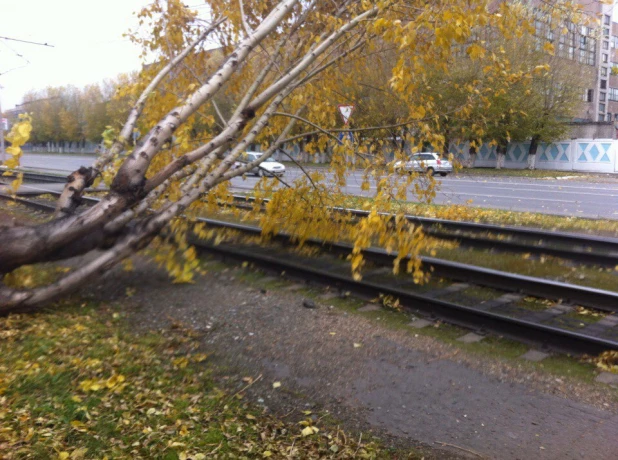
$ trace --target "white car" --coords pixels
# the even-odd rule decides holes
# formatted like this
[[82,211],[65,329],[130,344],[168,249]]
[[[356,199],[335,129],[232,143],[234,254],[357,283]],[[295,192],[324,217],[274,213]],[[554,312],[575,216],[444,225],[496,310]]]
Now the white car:
[[401,173],[406,172],[410,173],[414,171],[419,172],[426,172],[432,175],[439,174],[445,176],[453,171],[453,167],[450,161],[441,159],[439,154],[430,152],[413,154],[408,161],[397,161],[394,166],[395,171]]
[[[275,176],[282,177],[285,172],[285,166],[270,157],[263,161],[256,167],[249,171],[249,172],[258,176],[258,177],[267,176]],[[257,160],[263,153],[247,151],[242,156],[241,163],[248,163]]]

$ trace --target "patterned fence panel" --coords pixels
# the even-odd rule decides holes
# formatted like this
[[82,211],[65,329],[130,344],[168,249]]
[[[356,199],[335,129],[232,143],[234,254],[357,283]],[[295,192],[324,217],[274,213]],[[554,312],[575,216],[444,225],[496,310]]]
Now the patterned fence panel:
[[458,161],[463,164],[467,164],[469,157],[469,143],[460,143],[462,144],[451,143],[449,146],[449,153],[453,155],[454,159]]
[[478,149],[475,164],[476,167],[495,167],[497,163],[497,158],[496,147],[488,144],[484,144]]
[[505,160],[505,167],[517,169],[522,169],[527,167],[528,161],[528,154],[530,145],[529,141],[525,143],[510,143],[508,146],[506,155]]
[[605,172],[612,173],[615,171],[616,156],[616,142],[610,139],[604,140],[587,140],[579,139],[573,142],[574,155],[573,158],[573,169],[577,171]]
[[543,143],[539,145],[537,152],[537,160],[536,167],[539,169],[564,170],[572,170],[573,168],[572,142],[566,141],[547,144]]

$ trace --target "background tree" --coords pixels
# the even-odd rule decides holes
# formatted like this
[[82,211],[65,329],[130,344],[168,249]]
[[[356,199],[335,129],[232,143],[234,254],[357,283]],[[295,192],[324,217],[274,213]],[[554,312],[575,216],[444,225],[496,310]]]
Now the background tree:
[[[341,64],[349,65],[361,72],[366,52],[382,45],[397,47],[400,52],[391,70],[390,87],[406,104],[398,124],[409,128],[406,140],[414,145],[437,137],[433,132],[434,106],[417,92],[423,86],[427,66],[446,62],[457,44],[471,43],[474,29],[479,25],[510,31],[516,12],[505,2],[494,12],[485,0],[407,0],[306,2],[297,0],[230,2],[226,0],[210,0],[212,22],[204,24],[178,0],[155,1],[137,15],[152,34],[134,35],[148,53],[156,53],[155,63],[145,69],[138,79],[118,89],[116,101],[132,100],[127,121],[93,168],[83,168],[71,174],[52,220],[36,226],[0,228],[0,273],[4,274],[0,294],[0,310],[4,312],[41,304],[80,286],[152,243],[160,250],[158,254],[178,280],[189,281],[195,264],[195,252],[188,248],[184,236],[191,227],[201,237],[206,229],[191,226],[197,215],[218,210],[218,200],[226,199],[229,181],[254,168],[289,139],[316,135],[315,145],[330,143],[337,132],[338,116],[331,102]],[[334,218],[333,206],[340,205],[345,197],[346,165],[356,153],[352,145],[335,148],[328,177],[318,170],[281,188],[275,180],[265,178],[256,189],[257,203],[267,195],[271,199],[263,215],[254,210],[266,236],[281,230],[292,232],[301,243],[309,236],[327,239],[344,238],[354,243],[350,261],[356,277],[362,265],[362,249],[375,241],[399,253],[396,270],[402,257],[413,258],[405,269],[419,279],[423,277],[417,255],[423,246],[422,232],[398,218],[395,228],[388,224],[391,218],[378,214],[377,209],[398,212],[396,198],[405,197],[410,179],[401,181],[368,164],[363,188],[372,180],[376,184],[371,215],[358,223]],[[18,283],[20,267],[92,252],[92,257],[48,286],[27,289]],[[100,172],[110,190],[94,207],[80,209],[82,191],[94,182]],[[232,93],[234,102],[217,127],[202,110],[212,106],[215,96]],[[221,45],[221,56],[213,73],[204,71],[203,45],[208,37],[216,37]],[[233,167],[251,143],[260,143],[264,149],[261,157],[238,168]],[[143,134],[134,149],[128,141],[137,127]],[[467,47],[472,58],[479,56],[481,44]],[[306,127],[307,131],[291,136],[295,124]],[[376,131],[376,127],[356,128],[356,133]],[[206,140],[201,140],[195,135],[199,127]],[[181,251],[162,250],[172,245]]]

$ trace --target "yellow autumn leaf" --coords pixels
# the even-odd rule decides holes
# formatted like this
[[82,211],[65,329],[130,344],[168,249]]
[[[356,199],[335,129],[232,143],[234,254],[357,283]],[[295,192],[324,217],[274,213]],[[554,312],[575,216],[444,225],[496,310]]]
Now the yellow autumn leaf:
[[274,382],[272,386],[273,386],[274,389],[281,387],[281,383],[277,381],[278,382]]
[[466,52],[470,57],[472,59],[479,59],[484,57],[486,52],[485,48],[475,43],[474,43],[467,48]]
[[353,344],[354,348],[358,348],[362,347],[362,344],[358,343],[355,343]]
[[555,48],[553,44],[549,42],[546,42],[543,47],[543,48],[546,52],[552,56],[555,54]]
[[318,432],[320,430],[316,427],[312,426],[306,426],[301,432],[302,436],[304,436],[304,437],[312,435]]
[[80,432],[87,432],[87,425],[82,422],[77,420],[73,420],[70,424],[76,430]]
[[79,448],[72,452],[70,456],[71,459],[83,459],[88,451],[88,449],[84,447],[80,448]]

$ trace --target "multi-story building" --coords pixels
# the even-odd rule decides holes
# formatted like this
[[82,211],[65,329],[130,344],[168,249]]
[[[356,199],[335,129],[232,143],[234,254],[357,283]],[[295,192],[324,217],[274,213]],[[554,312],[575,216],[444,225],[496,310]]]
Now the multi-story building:
[[606,95],[607,101],[607,119],[618,123],[618,23],[612,21],[611,28],[611,35],[609,38],[609,60],[606,71],[609,76],[608,79],[608,86]]
[[[582,104],[575,118],[574,122],[600,122],[613,121],[618,112],[618,73],[612,75],[613,61],[618,67],[618,24],[612,22],[612,17],[614,6],[605,4],[598,0],[578,0],[590,17],[598,20],[598,26],[590,24],[584,25],[567,22],[558,26],[554,24],[548,24],[541,14],[535,22],[535,35],[539,41],[539,47],[545,42],[551,43],[555,48],[557,57],[573,61],[575,66],[579,66],[574,73],[582,77]],[[566,33],[562,32],[563,27],[567,27]],[[615,88],[614,93],[609,92],[611,88]],[[611,83],[614,78],[616,83]]]
[[[613,121],[618,114],[618,96],[615,104],[610,105],[610,90],[612,86],[612,64],[618,43],[618,33],[614,33],[618,28],[618,24],[612,22],[613,5],[604,4],[597,0],[593,2],[579,0],[588,12],[596,16],[599,20],[599,25],[597,29],[586,27],[580,27],[579,42],[579,62],[594,66],[595,79],[590,88],[585,88],[584,97],[585,104],[582,109],[582,117],[590,121]],[[616,83],[614,87],[618,89],[618,76],[614,76]]]
[[[612,65],[618,40],[613,30],[618,30],[618,24],[612,22],[612,17],[614,6],[605,4],[598,0],[593,1],[579,0],[587,12],[599,20],[598,27],[580,26],[572,26],[567,35],[561,35],[559,42],[559,49],[571,59],[578,61],[582,65],[592,66],[590,82],[587,88],[583,88],[583,102],[577,121],[599,122],[608,121],[613,121],[615,114],[618,118],[618,96],[614,105],[610,105],[610,96]],[[618,75],[615,82],[618,89]]]

